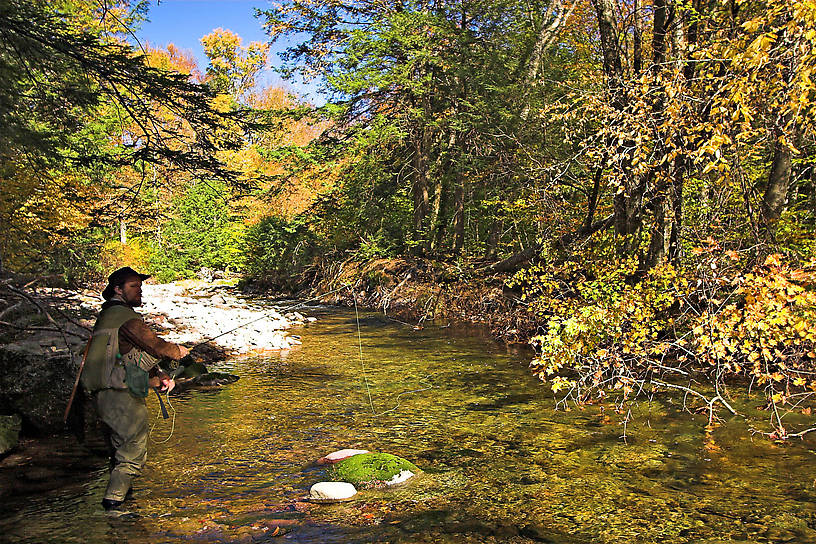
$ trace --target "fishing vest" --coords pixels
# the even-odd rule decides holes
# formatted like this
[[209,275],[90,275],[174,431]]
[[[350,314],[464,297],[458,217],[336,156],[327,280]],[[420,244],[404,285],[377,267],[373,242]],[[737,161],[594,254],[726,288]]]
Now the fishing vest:
[[141,317],[131,308],[124,305],[115,305],[101,311],[94,328],[81,377],[82,386],[88,391],[93,392],[103,389],[129,389],[138,396],[147,397],[148,372],[158,360],[135,346],[123,357],[119,352],[119,328],[129,320]]

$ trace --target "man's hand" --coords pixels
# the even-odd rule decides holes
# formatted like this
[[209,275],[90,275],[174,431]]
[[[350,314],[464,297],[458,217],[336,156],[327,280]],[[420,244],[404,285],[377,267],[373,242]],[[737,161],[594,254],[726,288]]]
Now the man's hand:
[[160,376],[161,386],[160,391],[167,391],[168,393],[174,389],[175,385],[175,381],[167,375]]
[[185,357],[189,355],[190,351],[190,349],[182,345],[178,345],[180,351],[180,355],[177,360],[183,359]]
[[161,373],[160,375],[151,377],[149,380],[149,386],[155,388],[160,388],[160,391],[164,392],[165,391],[170,392],[175,386],[175,382],[170,376],[165,373]]

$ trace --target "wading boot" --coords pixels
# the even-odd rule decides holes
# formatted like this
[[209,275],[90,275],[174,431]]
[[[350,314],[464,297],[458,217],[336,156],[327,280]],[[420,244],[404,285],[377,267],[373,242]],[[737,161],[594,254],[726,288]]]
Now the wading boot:
[[137,513],[130,510],[123,506],[124,501],[113,500],[109,499],[103,499],[102,504],[108,517],[123,519],[135,519],[139,517]]
[[115,500],[111,499],[103,498],[102,503],[103,508],[107,511],[118,508],[125,502],[122,500]]

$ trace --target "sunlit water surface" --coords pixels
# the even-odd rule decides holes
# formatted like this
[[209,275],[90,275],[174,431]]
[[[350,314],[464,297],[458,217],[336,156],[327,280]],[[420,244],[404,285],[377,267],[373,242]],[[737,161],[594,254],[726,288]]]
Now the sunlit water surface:
[[[212,369],[241,375],[241,381],[214,391],[189,391],[170,398],[176,414],[172,437],[170,423],[158,420],[149,449],[149,461],[128,505],[138,517],[115,519],[102,512],[99,505],[106,481],[106,460],[97,457],[88,462],[95,470],[78,472],[72,485],[4,498],[0,507],[0,540],[11,542],[147,543],[188,541],[225,542],[816,542],[816,460],[811,439],[781,446],[749,434],[741,421],[727,421],[706,435],[704,416],[690,416],[668,402],[643,403],[634,409],[628,424],[609,405],[555,412],[551,391],[529,374],[526,350],[511,351],[477,331],[430,326],[419,331],[368,313],[361,319],[362,365],[354,312],[328,311],[303,331],[303,346],[286,354],[238,358],[214,365]],[[361,491],[353,501],[319,506],[302,502],[311,485],[325,478],[325,470],[313,462],[331,451],[349,447],[394,453],[415,462],[425,473],[395,490]],[[151,395],[148,406],[155,417],[158,401]]]

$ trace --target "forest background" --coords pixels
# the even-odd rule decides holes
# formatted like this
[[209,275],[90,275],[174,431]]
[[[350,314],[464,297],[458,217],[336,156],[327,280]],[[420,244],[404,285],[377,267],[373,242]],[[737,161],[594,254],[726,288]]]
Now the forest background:
[[402,258],[436,266],[439,282],[501,285],[530,326],[519,334],[536,346],[535,373],[548,382],[564,406],[610,398],[621,408],[630,399],[667,390],[679,391],[714,424],[718,408],[732,411],[735,390],[759,390],[767,402],[773,438],[796,437],[815,429],[809,417],[816,384],[816,144],[813,131],[816,118],[816,3],[812,0],[647,0],[363,2],[293,0],[257,12],[272,41],[291,40],[282,74],[317,80],[329,99],[316,108],[280,88],[259,88],[256,77],[267,63],[269,43],[249,43],[221,28],[201,38],[210,64],[203,68],[178,48],[154,49],[130,45],[129,36],[147,15],[149,2],[0,0],[0,222],[0,267],[7,272],[58,276],[72,285],[99,281],[115,266],[126,264],[155,275],[161,281],[190,277],[203,268],[233,271],[268,288],[297,290],[334,275],[342,263]]

